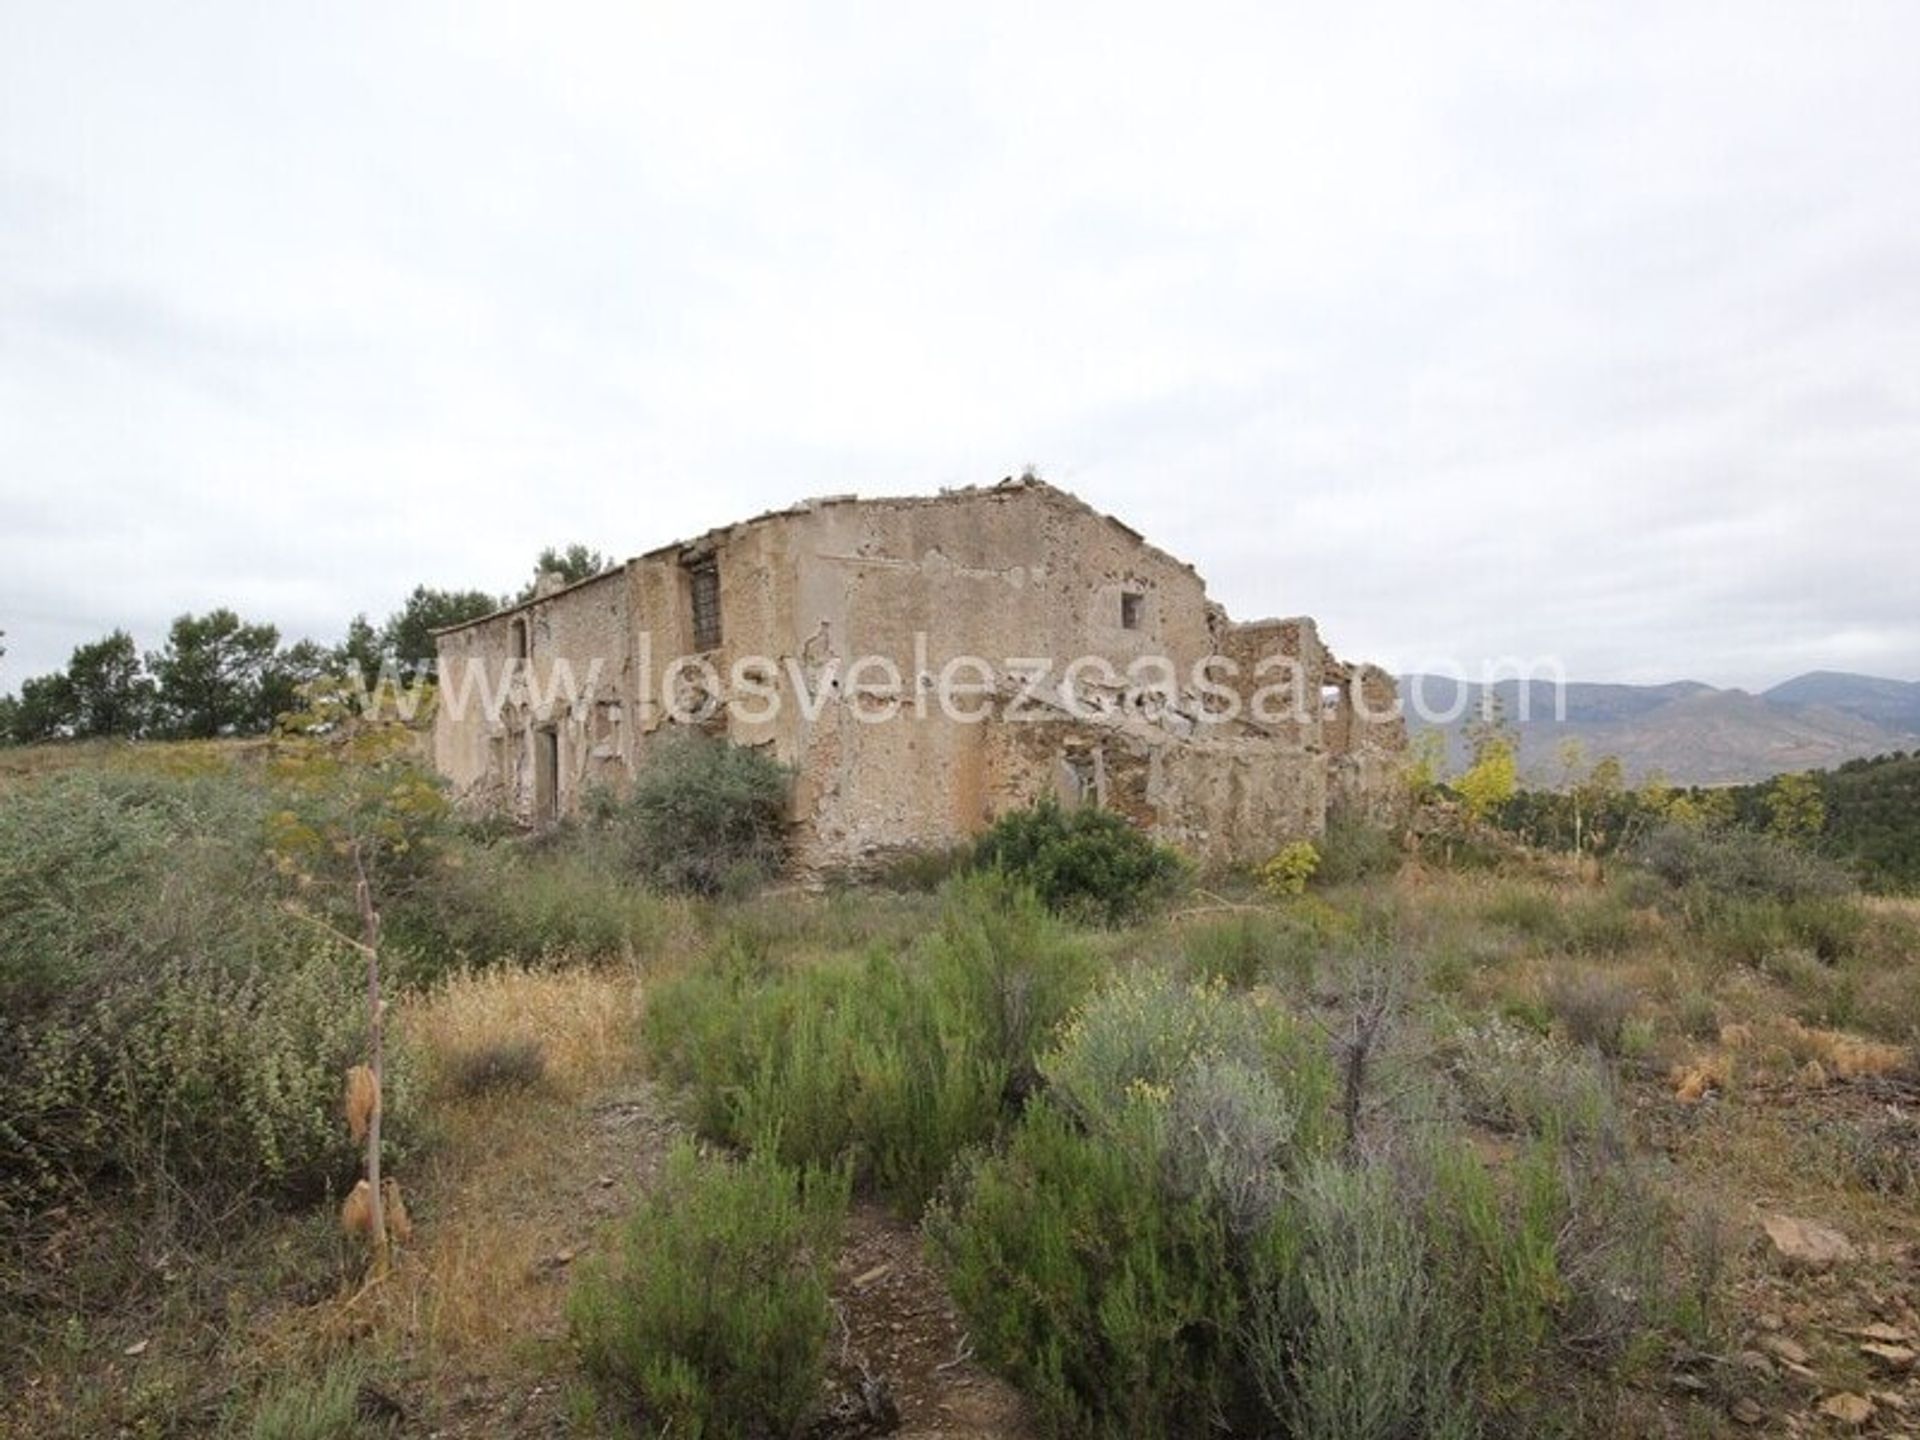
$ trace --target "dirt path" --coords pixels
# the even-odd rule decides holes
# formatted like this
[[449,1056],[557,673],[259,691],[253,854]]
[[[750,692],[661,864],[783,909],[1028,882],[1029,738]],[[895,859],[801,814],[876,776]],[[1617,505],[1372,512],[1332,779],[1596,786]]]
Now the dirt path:
[[836,1271],[835,1301],[843,1322],[843,1343],[835,1366],[833,1415],[843,1421],[833,1434],[879,1433],[871,1428],[898,1415],[899,1435],[917,1440],[970,1440],[974,1437],[1023,1437],[1030,1433],[1022,1400],[1014,1390],[974,1362],[961,1322],[926,1254],[919,1234],[880,1207],[862,1204],[849,1219],[847,1244]]
[[[513,1183],[500,1173],[455,1178],[410,1303],[418,1314],[446,1313],[447,1297],[430,1294],[434,1279],[459,1286],[465,1268],[449,1261],[485,1241],[513,1271],[483,1303],[494,1313],[474,1320],[480,1343],[462,1346],[456,1326],[415,1357],[414,1379],[398,1397],[410,1422],[406,1431],[454,1440],[495,1440],[577,1435],[567,1403],[575,1372],[566,1339],[565,1298],[574,1268],[618,1244],[618,1224],[651,1185],[680,1129],[651,1083],[632,1080],[565,1110],[546,1107],[511,1130],[516,1149],[535,1152],[514,1167]],[[843,1337],[831,1359],[829,1414],[815,1433],[819,1439],[887,1433],[924,1440],[1019,1440],[1029,1433],[1018,1394],[969,1359],[963,1330],[915,1230],[879,1207],[862,1204],[851,1215],[833,1289]]]

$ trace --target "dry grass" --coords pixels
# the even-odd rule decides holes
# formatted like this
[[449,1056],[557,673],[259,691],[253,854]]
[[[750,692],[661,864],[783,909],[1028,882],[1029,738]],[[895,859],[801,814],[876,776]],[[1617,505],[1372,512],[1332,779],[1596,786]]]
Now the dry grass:
[[153,772],[177,775],[211,774],[242,765],[258,765],[267,754],[272,742],[263,736],[238,739],[163,742],[101,739],[0,747],[0,791],[7,785],[74,769]]
[[536,1037],[547,1058],[546,1081],[537,1087],[497,1089],[469,1096],[435,1082],[431,1094],[434,1143],[426,1158],[403,1179],[413,1214],[414,1244],[399,1246],[387,1282],[364,1292],[352,1286],[319,1305],[284,1314],[257,1347],[292,1357],[326,1353],[347,1342],[441,1373],[473,1372],[498,1379],[523,1373],[533,1361],[526,1341],[559,1338],[567,1257],[590,1240],[596,1218],[581,1196],[599,1189],[593,1167],[612,1164],[587,1103],[631,1078],[638,1056],[636,1033],[641,997],[637,976],[621,969],[505,969],[456,976],[402,1008],[400,1022],[421,1047],[431,1078],[447,1074],[455,1057],[481,1048]]
[[544,1058],[547,1084],[563,1099],[574,1099],[615,1081],[628,1063],[640,1004],[640,984],[632,971],[555,968],[528,969],[511,967],[455,976],[406,1008],[403,1023],[425,1051],[429,1073],[438,1088],[459,1057],[528,1041],[537,1043]]

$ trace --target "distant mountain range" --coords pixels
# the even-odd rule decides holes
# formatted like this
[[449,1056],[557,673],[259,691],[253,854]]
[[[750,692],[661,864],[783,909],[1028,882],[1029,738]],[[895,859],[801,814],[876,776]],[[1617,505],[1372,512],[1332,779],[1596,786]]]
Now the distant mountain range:
[[[1758,694],[1686,681],[1646,686],[1570,682],[1562,688],[1565,718],[1556,718],[1555,685],[1531,681],[1524,694],[1517,680],[1494,685],[1502,711],[1520,737],[1522,773],[1532,782],[1550,782],[1560,775],[1559,747],[1568,738],[1580,739],[1590,761],[1604,755],[1618,756],[1633,781],[1657,772],[1676,784],[1716,784],[1760,780],[1782,772],[1832,767],[1846,760],[1920,748],[1920,683],[1830,671],[1803,674]],[[1433,676],[1401,676],[1401,692],[1413,733],[1439,728],[1449,735],[1450,755],[1457,762],[1464,758],[1466,725],[1479,714],[1484,687]]]

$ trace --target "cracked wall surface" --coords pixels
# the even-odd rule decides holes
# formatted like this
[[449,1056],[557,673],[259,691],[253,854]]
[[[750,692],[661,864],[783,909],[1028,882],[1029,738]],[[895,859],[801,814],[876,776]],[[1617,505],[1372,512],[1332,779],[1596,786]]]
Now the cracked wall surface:
[[[576,809],[592,786],[620,787],[644,765],[654,739],[706,700],[718,709],[706,726],[741,744],[765,746],[795,771],[790,813],[798,862],[807,869],[869,866],[897,852],[952,845],[1041,794],[1108,806],[1205,860],[1261,859],[1287,840],[1321,833],[1331,812],[1391,819],[1407,742],[1387,674],[1334,659],[1307,618],[1235,624],[1210,600],[1196,571],[1070,495],[1034,480],[923,498],[817,500],[648,553],[611,572],[441,634],[435,759],[465,802],[536,823]],[[998,668],[978,686],[985,720],[955,719],[937,703],[943,669],[969,655]],[[1144,698],[1095,672],[1067,691],[1059,670],[1074,659],[1126,667],[1165,660],[1172,680]],[[718,578],[719,644],[696,650],[694,575],[709,565]],[[448,705],[452,693],[509,667],[521,670],[495,707]],[[1210,694],[1191,677],[1212,656],[1240,669]],[[577,682],[594,666],[592,686],[554,694],[562,663]],[[1051,677],[1038,681],[1025,661],[1051,661]],[[1235,719],[1210,719],[1231,696]]]

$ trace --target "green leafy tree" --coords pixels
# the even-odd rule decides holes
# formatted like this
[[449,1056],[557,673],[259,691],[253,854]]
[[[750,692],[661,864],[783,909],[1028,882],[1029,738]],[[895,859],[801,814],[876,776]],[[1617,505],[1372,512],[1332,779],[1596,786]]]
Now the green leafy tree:
[[1469,768],[1453,784],[1471,819],[1477,822],[1489,819],[1500,807],[1512,800],[1518,789],[1518,741],[1505,717],[1499,697],[1489,689],[1484,696],[1479,716],[1466,727],[1465,733],[1471,757]]
[[540,577],[545,574],[555,574],[568,584],[591,578],[612,568],[615,561],[610,557],[579,543],[574,543],[562,548],[548,546],[540,552],[534,565],[534,578],[519,593],[515,600],[523,601],[532,597]]
[[279,634],[271,624],[248,624],[230,609],[218,608],[202,616],[182,615],[173,622],[165,649],[148,657],[149,667],[157,681],[162,725],[172,735],[188,738],[207,738],[265,730],[273,721],[275,665],[279,657]]
[[331,668],[338,674],[359,674],[364,685],[371,686],[379,675],[387,653],[381,634],[365,614],[354,615],[348,625],[345,638],[333,651]]
[[489,615],[502,606],[498,598],[481,591],[447,591],[420,585],[413,590],[402,608],[388,619],[380,635],[385,649],[404,679],[420,678],[431,674],[437,651],[433,631]]
[[1506,741],[1496,741],[1483,748],[1476,760],[1454,784],[1471,818],[1476,821],[1486,820],[1515,796],[1518,788],[1517,760],[1513,748]]
[[156,687],[144,668],[133,639],[125,630],[116,629],[103,639],[74,649],[66,673],[71,696],[74,734],[85,737],[132,736],[143,733],[151,718]]
[[277,653],[263,676],[260,703],[261,714],[268,723],[277,723],[280,717],[300,707],[302,691],[316,682],[341,673],[334,651],[311,640],[303,639]]
[[1767,830],[1779,838],[1797,843],[1808,843],[1820,837],[1826,822],[1826,807],[1818,781],[1810,774],[1782,774],[1775,779],[1766,791]]
[[64,671],[32,678],[22,683],[13,721],[13,738],[19,743],[28,744],[64,737],[72,733],[74,721],[74,702],[71,684]]

